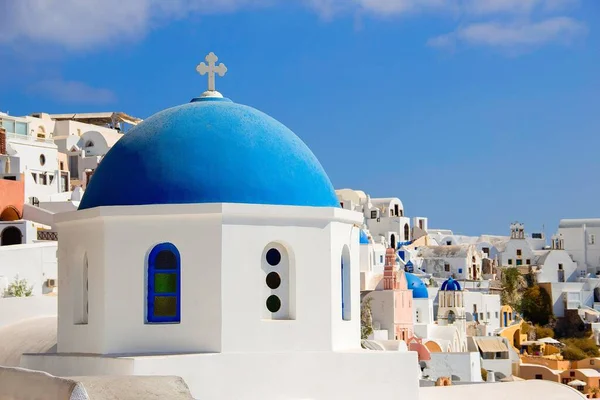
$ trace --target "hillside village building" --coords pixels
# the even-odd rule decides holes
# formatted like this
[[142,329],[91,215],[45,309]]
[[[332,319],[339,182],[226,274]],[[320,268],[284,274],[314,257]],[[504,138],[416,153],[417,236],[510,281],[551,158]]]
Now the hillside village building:
[[[115,129],[100,125],[107,125],[111,120],[106,114],[52,115],[41,113],[19,118],[0,112],[0,297],[4,295],[4,290],[18,278],[26,280],[32,287],[34,295],[38,295],[57,292],[57,233],[54,229],[54,217],[56,213],[77,210],[83,189],[102,157],[122,135]],[[132,124],[139,120],[120,113],[108,113],[116,121],[125,120]],[[88,170],[87,179],[80,186],[78,180],[72,181],[70,170],[75,170],[75,179],[83,173],[84,169]]]
[[482,255],[473,244],[467,244],[465,245],[425,246],[418,247],[416,256],[413,262],[419,269],[437,278],[448,278],[452,277],[459,280],[478,280],[482,279]]
[[562,240],[564,248],[573,258],[576,263],[589,273],[596,275],[600,270],[600,219],[596,218],[590,219],[564,219],[560,221],[558,231],[558,239]]

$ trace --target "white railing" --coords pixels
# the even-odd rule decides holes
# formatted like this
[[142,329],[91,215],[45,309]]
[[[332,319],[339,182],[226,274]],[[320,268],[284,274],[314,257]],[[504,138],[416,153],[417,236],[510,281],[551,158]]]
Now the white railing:
[[6,137],[8,140],[13,139],[29,141],[33,142],[54,143],[54,140],[51,138],[40,138],[35,136],[29,135],[25,135],[13,133],[6,133]]

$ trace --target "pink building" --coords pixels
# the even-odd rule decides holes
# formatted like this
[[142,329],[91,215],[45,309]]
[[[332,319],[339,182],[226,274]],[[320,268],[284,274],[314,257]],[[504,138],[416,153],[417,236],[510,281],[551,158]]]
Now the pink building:
[[408,288],[408,284],[403,270],[399,269],[396,260],[396,254],[393,248],[386,249],[386,261],[384,269],[383,286],[383,290],[375,290],[366,295],[365,299],[371,298],[371,310],[374,328],[388,331],[388,340],[403,340],[408,343],[410,339],[414,336],[412,302],[412,291]]

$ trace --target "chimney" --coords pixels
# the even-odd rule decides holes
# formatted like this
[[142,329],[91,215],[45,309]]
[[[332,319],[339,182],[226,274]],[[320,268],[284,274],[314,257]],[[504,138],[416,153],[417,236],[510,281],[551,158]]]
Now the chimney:
[[5,129],[0,127],[0,155],[2,155],[6,154],[6,133]]

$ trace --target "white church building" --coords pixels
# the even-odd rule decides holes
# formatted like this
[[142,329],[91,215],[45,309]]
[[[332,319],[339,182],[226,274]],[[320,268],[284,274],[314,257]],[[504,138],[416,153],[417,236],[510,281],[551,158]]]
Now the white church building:
[[[401,392],[408,398],[417,398],[419,372],[416,352],[379,352],[360,349],[359,234],[364,215],[340,208],[331,181],[314,155],[300,139],[281,123],[257,110],[222,97],[214,88],[214,73],[225,72],[212,53],[197,69],[209,73],[209,90],[191,102],[159,112],[128,132],[107,154],[88,185],[78,211],[57,215],[59,272],[58,339],[56,354],[23,355],[22,366],[63,376],[84,375],[176,375],[184,378],[196,398],[257,399],[303,399],[359,399]],[[123,171],[140,171],[140,178],[133,181]],[[364,385],[364,377],[369,375],[371,384]]]

